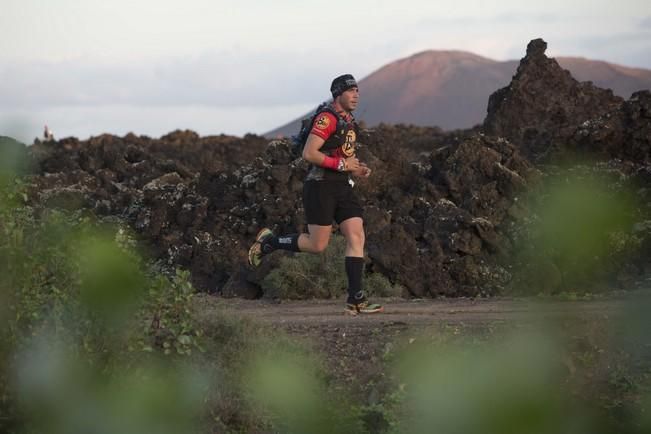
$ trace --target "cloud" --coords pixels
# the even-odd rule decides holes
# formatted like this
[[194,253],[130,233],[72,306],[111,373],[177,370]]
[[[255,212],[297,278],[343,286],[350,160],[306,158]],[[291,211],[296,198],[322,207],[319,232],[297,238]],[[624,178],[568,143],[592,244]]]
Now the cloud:
[[343,73],[352,73],[359,79],[387,63],[400,57],[398,44],[381,41],[372,46],[352,47],[346,50],[331,50],[317,41],[305,50],[293,46],[283,50],[258,50],[242,49],[208,50],[197,56],[177,56],[153,61],[109,62],[84,57],[63,61],[17,62],[0,64],[0,109],[42,108],[60,106],[83,106],[94,107],[115,104],[141,106],[179,106],[202,105],[214,107],[235,107],[250,106],[269,107],[294,104],[315,104],[329,97],[329,86],[332,78]]
[[306,61],[308,54],[264,53],[211,52],[192,58],[178,58],[154,63],[102,64],[83,60],[56,62],[33,62],[0,66],[0,108],[30,108],[68,105],[75,106],[95,106],[111,104],[150,105],[204,105],[226,107],[259,105],[269,106],[311,102],[327,97],[330,73],[321,62]]
[[190,129],[202,135],[226,134],[239,136],[249,133],[262,134],[279,126],[313,108],[312,104],[293,104],[273,107],[218,107],[196,106],[151,106],[109,105],[93,107],[83,106],[66,106],[27,110],[0,110],[0,135],[8,135],[29,144],[36,137],[41,137],[45,123],[53,130],[56,138],[73,136],[82,139],[106,133],[122,136],[129,132],[152,137],[159,137],[176,129]]
[[430,28],[440,28],[451,29],[457,31],[466,31],[467,29],[486,28],[491,28],[497,25],[521,25],[524,23],[535,23],[549,25],[565,20],[571,20],[573,17],[562,16],[550,13],[533,13],[511,12],[505,12],[489,16],[483,15],[473,15],[446,17],[445,16],[424,18],[416,21],[415,25]]
[[651,30],[651,16],[647,16],[639,21],[638,26],[639,28],[647,30]]
[[333,52],[323,48],[317,41],[308,49],[262,51],[242,50],[211,50],[195,56],[177,56],[166,60],[117,63],[85,58],[63,61],[17,62],[0,64],[0,131],[20,131],[15,135],[28,142],[41,134],[44,123],[51,125],[58,137],[73,135],[82,138],[106,132],[121,135],[130,132],[159,136],[177,128],[190,128],[201,134],[224,134],[265,133],[303,114],[328,97],[330,81],[336,75],[350,72],[360,78],[397,57],[384,51],[398,50],[397,46],[387,43],[380,48],[357,47]]
[[576,55],[590,58],[594,60],[602,60],[623,65],[651,69],[651,59],[648,55],[651,50],[651,41],[647,32],[628,31],[626,32],[614,33],[608,36],[596,35],[590,35],[565,42],[567,47],[566,52],[561,55]]

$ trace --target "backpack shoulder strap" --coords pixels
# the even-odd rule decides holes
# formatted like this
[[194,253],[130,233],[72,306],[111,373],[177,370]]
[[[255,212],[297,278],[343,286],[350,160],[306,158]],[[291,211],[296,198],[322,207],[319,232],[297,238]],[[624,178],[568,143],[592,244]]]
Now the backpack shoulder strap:
[[357,126],[357,123],[352,113],[351,112],[351,117],[350,121],[347,121],[329,104],[324,107],[320,108],[315,115],[315,119],[320,114],[324,112],[330,113],[334,116],[337,121],[337,132],[346,126],[346,124],[351,123]]

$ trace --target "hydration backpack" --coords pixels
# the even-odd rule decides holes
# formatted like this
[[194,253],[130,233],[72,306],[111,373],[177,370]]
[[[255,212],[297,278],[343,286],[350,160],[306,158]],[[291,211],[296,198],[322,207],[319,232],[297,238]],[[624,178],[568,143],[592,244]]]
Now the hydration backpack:
[[320,113],[327,112],[333,114],[337,120],[337,132],[342,129],[340,124],[345,122],[336,112],[329,107],[330,103],[328,102],[322,102],[315,110],[312,114],[306,117],[301,120],[301,126],[299,132],[291,138],[291,153],[294,158],[298,158],[302,156],[303,150],[315,120]]

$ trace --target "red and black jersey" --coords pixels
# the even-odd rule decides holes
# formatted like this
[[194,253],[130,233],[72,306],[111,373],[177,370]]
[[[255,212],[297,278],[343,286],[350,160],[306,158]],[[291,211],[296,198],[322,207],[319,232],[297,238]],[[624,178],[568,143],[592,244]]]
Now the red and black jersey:
[[[355,155],[355,148],[358,131],[358,127],[352,115],[341,115],[336,112],[332,106],[328,106],[321,112],[315,116],[310,134],[313,134],[325,140],[325,142],[319,150],[327,155],[332,157],[347,158]],[[343,172],[339,172],[315,166],[311,166],[306,180],[348,180],[348,174]]]

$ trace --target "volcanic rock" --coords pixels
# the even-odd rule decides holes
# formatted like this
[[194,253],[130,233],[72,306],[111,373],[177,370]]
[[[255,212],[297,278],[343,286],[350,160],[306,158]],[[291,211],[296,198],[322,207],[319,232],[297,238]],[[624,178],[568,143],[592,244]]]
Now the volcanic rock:
[[590,82],[579,83],[553,59],[545,56],[546,43],[540,38],[529,42],[526,55],[521,62],[510,85],[497,91],[489,97],[488,112],[483,124],[486,134],[504,137],[519,147],[533,161],[538,163],[583,161],[587,160],[616,158],[641,162],[648,161],[651,155],[651,93],[647,90],[634,93],[628,101],[613,95],[612,91],[598,88]]
[[490,96],[484,126],[485,132],[490,135],[504,137],[521,148],[526,155],[535,161],[545,160],[556,147],[565,145],[574,134],[578,126],[590,120],[605,116],[623,104],[623,99],[614,95],[611,90],[600,89],[589,82],[580,83],[573,78],[569,71],[562,69],[556,61],[545,56],[547,45],[542,39],[535,39],[528,44],[526,56],[522,59],[515,75],[508,86],[497,91]]
[[[248,246],[261,226],[270,226],[279,234],[306,230],[300,194],[308,165],[301,159],[293,160],[287,140],[276,140],[266,144],[263,152],[250,159],[233,159],[219,163],[224,170],[213,170],[218,165],[204,161],[217,154],[228,155],[218,147],[245,148],[252,138],[228,138],[209,147],[207,143],[212,140],[187,131],[173,133],[157,140],[129,135],[122,138],[104,135],[83,142],[72,139],[38,144],[30,151],[40,172],[32,177],[35,198],[58,207],[63,199],[69,199],[65,208],[80,206],[100,214],[120,216],[127,221],[150,247],[151,255],[172,267],[181,266],[190,270],[193,283],[204,291],[251,297],[261,294],[260,283],[266,273],[244,267]],[[487,276],[504,276],[495,252],[509,251],[509,244],[503,232],[506,222],[513,219],[516,195],[536,178],[536,171],[506,140],[460,132],[446,135],[433,128],[397,126],[380,126],[361,135],[360,157],[375,170],[370,180],[360,180],[356,187],[368,213],[366,227],[370,271],[380,272],[404,286],[415,296],[488,294],[498,292],[503,282],[502,278],[488,282]],[[264,259],[267,272],[277,264],[273,257]]]

